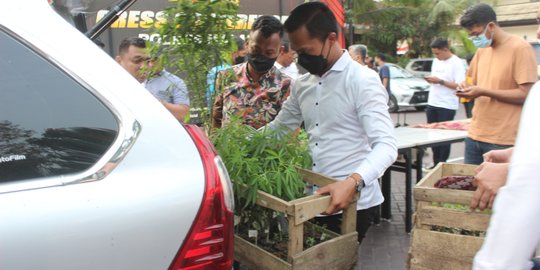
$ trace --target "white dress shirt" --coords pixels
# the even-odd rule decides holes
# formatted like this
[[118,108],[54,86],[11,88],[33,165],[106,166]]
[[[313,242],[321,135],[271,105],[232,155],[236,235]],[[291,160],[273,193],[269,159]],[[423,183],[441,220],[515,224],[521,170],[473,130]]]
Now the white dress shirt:
[[540,113],[540,84],[536,83],[528,95],[521,118],[519,131],[512,158],[506,185],[499,190],[494,203],[493,213],[487,233],[482,247],[475,257],[473,269],[478,270],[488,269],[492,270],[503,269],[532,269],[532,263],[530,259],[535,249],[540,242],[540,177],[538,173],[540,166],[540,129],[537,118]]
[[273,128],[285,126],[292,130],[296,129],[304,121],[309,140],[309,146],[313,161],[312,171],[342,180],[355,172],[361,175],[366,185],[362,190],[357,209],[364,209],[381,204],[384,200],[377,180],[395,160],[397,156],[397,150],[393,124],[388,112],[387,101],[387,92],[384,88],[376,72],[353,61],[348,52],[344,51],[342,55],[329,71],[321,77],[307,73],[298,77],[289,97],[284,103],[282,109],[274,121],[268,125]]
[[276,61],[274,64],[278,69],[281,72],[290,77],[293,81],[296,80],[299,74],[299,72],[298,67],[297,67],[295,62],[292,62],[289,66],[285,67]]

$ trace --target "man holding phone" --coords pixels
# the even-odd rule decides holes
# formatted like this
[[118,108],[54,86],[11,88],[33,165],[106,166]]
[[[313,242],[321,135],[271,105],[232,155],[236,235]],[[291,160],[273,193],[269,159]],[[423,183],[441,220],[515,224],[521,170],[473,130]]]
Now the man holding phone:
[[[436,38],[431,44],[431,50],[435,57],[433,61],[431,75],[425,77],[425,80],[431,83],[431,87],[426,112],[428,123],[440,122],[453,120],[459,105],[459,100],[455,93],[458,83],[464,81],[466,72],[464,64],[462,60],[450,51],[447,39],[443,38]],[[433,153],[433,162],[434,166],[441,162],[446,162],[450,154],[450,145],[443,145],[445,146],[432,147]]]
[[521,115],[522,107],[532,86],[537,80],[537,63],[534,51],[530,44],[521,37],[506,32],[498,25],[496,13],[490,5],[484,3],[480,3],[470,7],[465,11],[460,19],[460,25],[467,31],[469,38],[478,49],[469,66],[467,76],[470,80],[459,83],[464,92],[457,92],[458,96],[475,101],[471,123],[468,129],[468,136],[465,140],[465,164],[482,164],[484,154],[492,150],[508,148],[514,145]]

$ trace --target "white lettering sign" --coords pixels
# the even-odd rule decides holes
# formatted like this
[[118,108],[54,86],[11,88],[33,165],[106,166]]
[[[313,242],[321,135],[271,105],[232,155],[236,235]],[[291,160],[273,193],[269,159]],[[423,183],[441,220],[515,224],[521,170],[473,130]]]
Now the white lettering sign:
[[26,159],[26,156],[24,155],[11,155],[7,156],[1,156],[0,159],[0,163],[4,163],[13,161],[24,160]]

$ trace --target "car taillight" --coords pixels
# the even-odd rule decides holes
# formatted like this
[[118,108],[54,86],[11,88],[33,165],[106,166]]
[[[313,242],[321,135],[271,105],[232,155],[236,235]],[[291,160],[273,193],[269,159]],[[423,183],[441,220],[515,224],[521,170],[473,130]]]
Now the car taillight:
[[193,139],[199,151],[204,165],[205,173],[205,192],[200,209],[190,231],[169,269],[174,270],[183,269],[187,270],[204,269],[229,270],[232,268],[233,256],[233,227],[234,213],[233,196],[231,183],[226,170],[222,162],[215,149],[201,129],[194,125],[185,125],[186,129]]

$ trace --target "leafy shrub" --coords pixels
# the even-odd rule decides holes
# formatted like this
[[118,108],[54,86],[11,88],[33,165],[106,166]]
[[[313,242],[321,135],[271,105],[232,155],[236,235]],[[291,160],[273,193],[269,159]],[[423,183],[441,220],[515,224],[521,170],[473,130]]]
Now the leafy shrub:
[[299,135],[280,129],[275,130],[269,129],[257,131],[249,126],[241,124],[240,119],[233,119],[227,125],[217,130],[211,135],[211,139],[225,164],[233,182],[237,206],[246,207],[256,202],[257,189],[285,200],[292,200],[302,196],[305,184],[297,171],[296,167],[309,168],[311,161],[308,149],[307,136],[302,131]]

